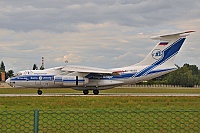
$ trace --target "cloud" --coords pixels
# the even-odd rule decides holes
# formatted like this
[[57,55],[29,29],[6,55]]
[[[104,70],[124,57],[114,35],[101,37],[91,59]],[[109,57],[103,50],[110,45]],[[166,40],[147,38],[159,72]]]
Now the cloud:
[[[56,0],[49,0],[48,2],[41,0],[30,1],[24,0],[20,0],[16,1],[1,1],[0,8],[0,47],[1,45],[0,60],[4,60],[7,69],[14,69],[14,72],[25,69],[31,69],[34,63],[38,64],[39,67],[41,63],[41,57],[45,56],[45,66],[46,68],[63,65],[65,60],[69,60],[69,64],[84,65],[107,68],[131,65],[143,59],[155,45],[157,42],[150,39],[150,37],[159,34],[164,34],[188,30],[200,30],[200,4],[198,0],[191,1],[185,0],[172,0],[168,1],[146,0],[100,0],[102,1],[94,0],[78,0],[74,1]],[[179,54],[176,61],[180,64],[184,62],[190,63],[191,62],[195,63],[200,66],[199,62],[195,59],[199,56],[199,34],[196,32],[189,36]]]
[[56,58],[55,61],[58,62],[66,62],[66,61],[71,63],[75,63],[80,62],[81,57],[79,56],[78,55],[78,54],[69,53],[69,54],[62,56],[64,57]]
[[[183,20],[185,17],[190,18],[198,17],[199,10],[198,9],[199,5],[198,2],[191,2],[186,0],[178,1],[157,1],[153,0],[145,1],[97,1],[81,1],[71,2],[62,0],[58,2],[53,0],[52,0],[47,3],[41,0],[31,1],[25,2],[21,0],[21,2],[3,2],[1,6],[1,12],[0,19],[1,17],[0,27],[19,31],[42,30],[57,32],[73,31],[77,31],[76,26],[78,24],[84,23],[99,24],[107,22],[114,23],[125,26],[141,27],[142,26],[155,26],[160,24],[167,23],[170,21]],[[189,11],[182,8],[186,5]],[[182,6],[176,6],[181,2]]]

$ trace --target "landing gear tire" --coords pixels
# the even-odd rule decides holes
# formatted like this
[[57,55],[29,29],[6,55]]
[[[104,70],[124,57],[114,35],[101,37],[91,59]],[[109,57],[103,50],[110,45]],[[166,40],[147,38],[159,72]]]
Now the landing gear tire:
[[84,95],[90,94],[89,93],[89,91],[87,90],[83,90]]
[[94,95],[98,95],[99,94],[99,90],[93,90]]
[[37,91],[38,95],[42,95],[42,90],[39,90]]

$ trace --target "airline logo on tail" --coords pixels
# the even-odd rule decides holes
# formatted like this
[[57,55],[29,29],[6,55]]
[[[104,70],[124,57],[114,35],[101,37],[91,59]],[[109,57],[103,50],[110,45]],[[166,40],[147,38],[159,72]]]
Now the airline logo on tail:
[[164,58],[163,57],[163,52],[159,49],[154,49],[152,52],[152,57],[157,60]]

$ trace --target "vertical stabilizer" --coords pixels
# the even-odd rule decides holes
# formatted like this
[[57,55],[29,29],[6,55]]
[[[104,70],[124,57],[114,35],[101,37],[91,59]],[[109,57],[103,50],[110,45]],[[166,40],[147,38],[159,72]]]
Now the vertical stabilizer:
[[189,34],[190,33],[195,31],[187,31],[185,32],[178,33],[165,35],[151,37],[151,39],[157,40],[161,40],[159,42],[146,57],[144,60],[137,64],[140,65],[160,65],[164,63],[173,63],[173,61],[177,53],[178,53],[186,38]]

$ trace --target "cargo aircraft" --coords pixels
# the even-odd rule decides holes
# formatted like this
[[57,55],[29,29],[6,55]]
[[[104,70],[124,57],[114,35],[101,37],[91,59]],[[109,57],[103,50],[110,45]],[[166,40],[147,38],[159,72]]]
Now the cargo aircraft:
[[179,51],[184,42],[186,38],[190,33],[195,31],[187,31],[178,33],[163,35],[151,37],[152,39],[159,40],[159,42],[151,51],[146,57],[146,58],[137,64],[121,68],[103,69],[91,67],[79,66],[75,66],[69,65],[51,68],[43,70],[26,70],[18,72],[15,76],[7,79],[6,82],[13,87],[36,88],[39,90],[37,92],[40,96],[42,93],[42,88],[71,88],[77,90],[82,90],[85,95],[89,93],[89,90],[93,90],[94,95],[98,95],[100,90],[110,89],[118,86],[135,84],[139,82],[146,81],[160,76],[176,70],[178,68],[174,65],[173,61],[175,57]]

